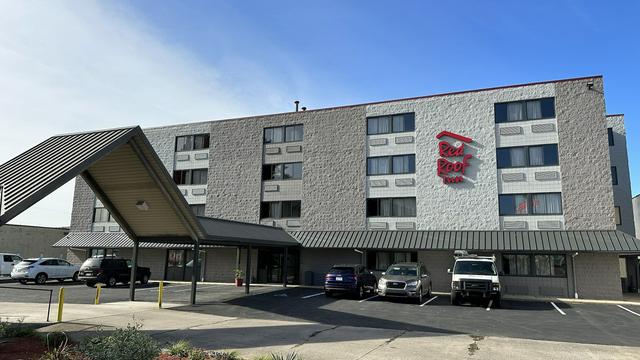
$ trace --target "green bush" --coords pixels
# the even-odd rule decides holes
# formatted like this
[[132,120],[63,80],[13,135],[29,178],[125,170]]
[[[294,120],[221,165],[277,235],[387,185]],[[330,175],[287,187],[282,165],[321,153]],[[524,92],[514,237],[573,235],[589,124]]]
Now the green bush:
[[224,351],[213,351],[215,352],[210,352],[209,355],[212,359],[217,360],[243,360],[240,356],[237,351],[228,352]]
[[185,340],[179,340],[179,341],[170,346],[167,350],[167,354],[174,356],[185,357],[189,356],[190,351],[193,349],[191,345]]
[[15,323],[9,322],[8,320],[4,320],[0,318],[0,338],[22,337],[35,336],[35,331],[33,327],[24,323],[22,319]]
[[188,354],[188,359],[191,360],[206,360],[207,358],[207,354],[203,349],[197,348],[191,348]]
[[73,360],[79,358],[75,352],[73,351],[73,347],[68,344],[68,339],[66,335],[67,334],[55,332],[53,333],[48,333],[45,338],[47,347],[48,350],[44,353],[40,360]]
[[271,357],[270,360],[302,360],[301,356],[295,352],[290,352],[285,355],[277,353],[271,353]]
[[92,360],[151,360],[160,354],[160,349],[158,344],[154,339],[140,331],[140,324],[131,325],[129,323],[125,329],[120,328],[115,330],[114,333],[108,336],[99,336],[89,337],[83,340],[80,346],[80,351],[87,357]]

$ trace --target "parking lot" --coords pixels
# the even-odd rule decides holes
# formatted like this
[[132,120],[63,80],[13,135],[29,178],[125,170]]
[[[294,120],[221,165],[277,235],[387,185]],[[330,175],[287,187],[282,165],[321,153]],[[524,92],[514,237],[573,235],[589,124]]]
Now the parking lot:
[[[215,315],[251,319],[286,320],[306,321],[336,326],[372,328],[430,333],[434,336],[464,334],[592,344],[615,345],[640,347],[640,339],[637,335],[637,330],[640,325],[640,306],[634,305],[599,304],[540,301],[503,300],[501,308],[488,307],[486,303],[468,304],[452,306],[448,295],[438,294],[419,304],[401,300],[387,300],[374,296],[359,300],[347,297],[326,298],[320,289],[293,287],[285,289],[275,286],[253,286],[251,296],[244,296],[243,289],[229,285],[211,284],[199,284],[197,307],[188,306],[190,287],[188,283],[165,284],[164,303],[185,304],[172,309],[187,312],[195,311]],[[93,304],[96,290],[79,283],[67,283],[61,284],[52,282],[44,286],[12,284],[3,284],[18,288],[54,289],[53,302],[57,301],[57,290],[62,284],[65,288],[66,303]],[[16,289],[0,289],[0,302],[48,302],[48,294],[34,291],[24,291]],[[127,301],[128,297],[128,287],[124,286],[102,289],[101,302]],[[137,288],[136,299],[142,301],[157,301],[157,282]],[[11,310],[1,309],[0,316]]]

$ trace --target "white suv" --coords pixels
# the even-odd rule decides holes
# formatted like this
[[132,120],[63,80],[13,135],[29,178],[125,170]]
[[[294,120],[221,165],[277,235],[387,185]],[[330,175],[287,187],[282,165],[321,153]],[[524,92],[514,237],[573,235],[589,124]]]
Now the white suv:
[[451,303],[455,305],[459,303],[461,299],[474,297],[486,300],[493,300],[494,307],[500,307],[501,303],[501,286],[494,257],[472,255],[464,254],[456,257],[453,269],[448,269],[448,273],[452,274],[451,289]]
[[52,258],[39,258],[37,259],[25,259],[14,267],[11,273],[11,278],[19,280],[20,283],[25,284],[29,281],[35,281],[36,284],[44,284],[47,280],[56,279],[61,282],[67,279],[78,281],[79,265],[74,265],[62,259]]

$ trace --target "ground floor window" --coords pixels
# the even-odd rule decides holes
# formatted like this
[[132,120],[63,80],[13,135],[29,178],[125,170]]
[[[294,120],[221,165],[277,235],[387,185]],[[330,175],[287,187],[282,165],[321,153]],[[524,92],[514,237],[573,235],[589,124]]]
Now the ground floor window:
[[502,271],[504,275],[521,276],[554,277],[567,277],[567,271],[566,256],[561,254],[502,254]]
[[88,258],[99,257],[112,257],[117,258],[119,255],[119,249],[107,248],[92,248],[90,249],[89,250]]
[[406,262],[417,262],[417,252],[404,252],[382,251],[367,251],[367,262],[366,267],[372,270],[381,271],[386,271],[388,267],[395,263]]

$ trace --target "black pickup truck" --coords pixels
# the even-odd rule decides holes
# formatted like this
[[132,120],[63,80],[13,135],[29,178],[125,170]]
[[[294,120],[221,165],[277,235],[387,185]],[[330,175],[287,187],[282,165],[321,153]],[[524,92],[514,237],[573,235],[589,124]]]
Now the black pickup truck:
[[[78,279],[85,282],[87,286],[92,287],[97,283],[104,283],[108,287],[114,286],[118,283],[128,284],[131,276],[131,261],[126,259],[96,257],[87,259],[82,265],[79,270],[79,274]],[[149,280],[151,273],[149,268],[138,266],[137,269],[136,281],[140,281],[141,284],[146,284]]]

